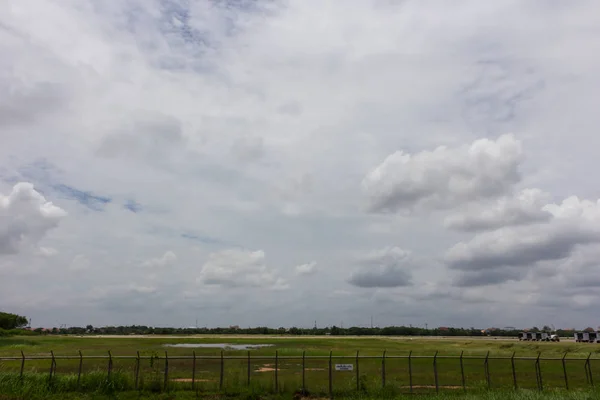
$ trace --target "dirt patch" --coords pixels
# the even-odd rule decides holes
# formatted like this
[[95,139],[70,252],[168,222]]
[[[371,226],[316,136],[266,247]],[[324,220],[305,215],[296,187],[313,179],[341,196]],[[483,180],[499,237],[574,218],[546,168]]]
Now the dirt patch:
[[[434,389],[437,387],[434,385],[413,385],[412,388],[415,389]],[[463,389],[463,387],[461,386],[447,385],[439,385],[438,388],[441,389]],[[410,386],[399,386],[402,388],[406,388],[410,389]]]
[[255,372],[271,372],[275,371],[275,369],[270,367],[261,367],[257,369],[256,368]]
[[326,369],[322,368],[305,368],[306,371],[323,371]]
[[[191,383],[193,380],[190,378],[174,378],[176,379],[171,379],[171,381],[176,382],[187,382]],[[195,382],[211,382],[211,380],[207,379],[195,379]]]

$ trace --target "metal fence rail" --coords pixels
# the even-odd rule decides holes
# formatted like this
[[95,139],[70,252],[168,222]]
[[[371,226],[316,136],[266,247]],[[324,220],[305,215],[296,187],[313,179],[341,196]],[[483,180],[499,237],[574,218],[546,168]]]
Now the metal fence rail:
[[[439,379],[441,365],[440,360],[454,360],[458,363],[453,367],[461,377],[458,385],[463,391],[467,391],[467,375],[465,371],[465,361],[480,360],[479,366],[483,371],[485,386],[491,390],[493,374],[490,368],[490,361],[499,361],[510,362],[510,372],[505,372],[503,378],[511,378],[511,388],[518,389],[518,372],[516,366],[516,361],[528,361],[534,363],[536,388],[540,391],[544,391],[544,377],[541,366],[542,362],[560,362],[560,379],[564,388],[568,390],[576,385],[570,384],[567,361],[577,361],[583,364],[583,374],[586,386],[593,387],[592,362],[599,359],[591,359],[592,352],[586,358],[578,357],[567,357],[567,352],[561,357],[541,357],[541,352],[536,356],[518,356],[514,352],[511,356],[479,355],[444,355],[413,355],[412,351],[406,355],[389,355],[385,351],[380,355],[344,355],[334,356],[333,351],[326,355],[306,355],[306,351],[299,355],[280,355],[277,350],[274,355],[252,355],[249,350],[246,355],[225,355],[222,350],[219,355],[198,355],[194,352],[190,355],[169,355],[166,351],[161,355],[141,356],[139,351],[134,355],[112,355],[109,350],[106,355],[83,355],[81,351],[76,355],[55,355],[52,350],[49,355],[25,355],[9,357],[4,356],[0,357],[0,362],[20,362],[19,378],[23,378],[27,361],[49,361],[49,369],[48,378],[50,383],[56,376],[59,361],[70,360],[78,361],[77,374],[78,386],[83,373],[84,360],[101,360],[106,363],[106,376],[110,381],[116,360],[129,360],[135,362],[133,373],[134,375],[135,389],[140,389],[141,365],[142,361],[147,360],[151,363],[162,363],[162,388],[167,391],[169,384],[169,362],[184,360],[191,362],[190,374],[191,390],[197,390],[197,367],[203,362],[218,362],[218,389],[223,391],[225,374],[228,361],[237,361],[242,368],[237,368],[237,372],[245,372],[247,386],[251,383],[253,361],[271,362],[273,366],[274,392],[280,392],[280,382],[281,362],[298,361],[301,368],[301,391],[307,392],[307,361],[318,360],[327,363],[327,391],[331,398],[334,393],[334,359],[351,361],[357,391],[361,390],[361,361],[374,360],[379,363],[380,387],[385,388],[388,383],[389,374],[386,367],[388,363],[399,360],[404,360],[407,370],[406,379],[410,393],[414,391],[415,361],[430,360],[429,367],[434,377],[431,388],[438,392],[444,388]],[[495,377],[501,377],[498,372]]]

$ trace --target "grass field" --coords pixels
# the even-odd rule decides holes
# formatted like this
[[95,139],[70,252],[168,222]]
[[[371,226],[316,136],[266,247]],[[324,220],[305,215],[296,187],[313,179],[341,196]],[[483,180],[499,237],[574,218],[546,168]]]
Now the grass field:
[[[352,364],[354,371],[331,371],[331,388],[335,398],[393,398],[412,391],[418,393],[436,393],[436,384],[442,398],[532,398],[539,396],[535,357],[541,352],[540,368],[545,399],[555,389],[557,398],[599,398],[586,377],[585,360],[591,354],[590,366],[593,381],[600,383],[600,355],[600,345],[563,341],[559,343],[529,342],[501,339],[461,338],[427,338],[271,337],[213,337],[117,337],[33,336],[0,338],[0,357],[38,357],[50,356],[51,350],[57,358],[54,376],[49,382],[50,360],[26,360],[20,380],[21,359],[0,361],[0,396],[19,396],[26,392],[33,399],[37,393],[46,397],[56,393],[76,392],[73,398],[94,398],[110,394],[114,399],[140,395],[135,390],[136,353],[140,353],[138,388],[159,398],[195,398],[196,394],[231,397],[264,398],[289,398],[302,387],[302,353],[306,354],[304,377],[307,391],[314,396],[329,396],[329,356],[332,351],[332,364]],[[221,376],[221,349],[164,347],[170,344],[269,344],[273,346],[248,350],[225,349]],[[526,360],[515,359],[515,374],[520,391],[514,392],[512,367],[510,357],[514,352],[517,357],[531,357]],[[460,360],[446,356],[458,356],[464,351],[463,368],[467,395],[463,390]],[[79,367],[78,350],[84,355],[82,379],[76,383]],[[193,351],[196,356],[195,387],[192,391]],[[108,350],[113,356],[110,381],[108,377]],[[167,386],[165,392],[165,351],[168,351]],[[567,352],[569,359],[565,362],[567,382],[561,358]],[[483,358],[489,352],[487,375]],[[406,357],[410,351],[413,356],[409,364]],[[435,368],[432,357],[438,351]],[[356,353],[360,355],[357,373]],[[250,384],[248,384],[248,364],[250,368]],[[570,392],[563,390],[568,382]],[[481,356],[478,360],[466,357]],[[385,350],[387,358],[381,362]],[[62,356],[74,356],[63,360]]]

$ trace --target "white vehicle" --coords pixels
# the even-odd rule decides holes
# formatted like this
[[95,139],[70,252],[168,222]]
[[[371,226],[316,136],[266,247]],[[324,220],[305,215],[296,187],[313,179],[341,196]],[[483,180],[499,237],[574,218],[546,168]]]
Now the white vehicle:
[[583,332],[578,332],[574,333],[574,338],[575,342],[583,342]]
[[543,332],[539,334],[539,340],[544,341],[549,341],[550,339],[550,335],[548,333],[544,332]]
[[560,337],[558,335],[554,334],[550,335],[550,341],[556,342],[560,342]]
[[583,336],[581,341],[586,343],[590,341],[590,337],[588,332],[583,332]]
[[588,335],[588,342],[591,343],[596,343],[600,342],[600,339],[598,335],[598,332],[589,332]]

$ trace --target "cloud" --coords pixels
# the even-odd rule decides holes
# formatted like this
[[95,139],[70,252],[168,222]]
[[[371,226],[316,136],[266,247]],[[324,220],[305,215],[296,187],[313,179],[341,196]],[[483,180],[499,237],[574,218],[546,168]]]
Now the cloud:
[[550,213],[553,217],[547,222],[524,226],[509,226],[500,228],[494,231],[479,234],[469,241],[456,244],[447,251],[445,258],[450,268],[466,272],[459,279],[459,284],[492,284],[525,276],[525,269],[531,268],[540,262],[567,260],[578,246],[600,243],[600,202],[594,202],[573,197],[569,197],[560,204],[547,204],[542,209]]
[[[544,324],[586,325],[597,314],[590,302],[599,287],[595,225],[582,216],[566,216],[580,205],[553,212],[548,204],[569,198],[598,199],[600,193],[590,171],[597,170],[599,137],[589,134],[599,127],[600,48],[600,2],[483,2],[361,1],[329,2],[324,8],[303,0],[234,2],[139,0],[100,2],[92,0],[66,1],[2,0],[0,10],[0,193],[11,193],[17,182],[30,182],[39,194],[68,213],[29,245],[34,229],[28,224],[15,225],[14,213],[0,216],[0,236],[6,242],[6,221],[13,222],[8,248],[4,241],[0,261],[0,290],[3,306],[31,316],[40,326],[130,323],[187,326],[197,318],[206,326],[251,325],[288,326],[338,323],[363,325],[371,314],[379,324],[494,326]],[[362,263],[365,254],[391,243],[411,251],[410,258]],[[318,279],[296,279],[296,264],[317,260]],[[80,254],[93,262],[83,273],[73,273],[68,266]],[[527,188],[538,188],[552,199],[528,195]],[[173,265],[168,265],[167,250],[177,255]],[[44,257],[40,248],[59,251]],[[351,274],[363,287],[349,285]],[[381,287],[405,283],[409,273],[409,286]]]
[[503,197],[499,199],[493,204],[472,205],[462,212],[457,214],[453,214],[445,218],[444,224],[447,228],[467,232],[473,232],[498,229],[507,226],[525,225],[548,221],[552,216],[550,213],[542,209],[550,200],[550,195],[538,189],[525,189],[517,195],[513,197]]
[[411,271],[415,266],[413,258],[410,252],[397,247],[388,247],[374,251],[362,258],[358,263],[362,266],[352,274],[348,281],[351,285],[364,288],[387,288],[405,286],[411,286]]
[[162,159],[171,157],[175,151],[182,149],[185,142],[185,137],[182,131],[182,125],[180,120],[173,116],[160,113],[151,114],[146,112],[137,112],[132,115],[130,119],[119,123],[115,122],[110,132],[102,137],[96,151],[99,156],[110,159],[124,157],[122,158],[136,157],[153,162],[158,162]]
[[79,254],[81,255],[76,255],[71,262],[68,268],[72,271],[82,271],[86,270],[90,268],[91,264],[90,260],[84,255]]
[[58,250],[55,249],[50,247],[40,247],[38,253],[43,256],[46,257],[51,257],[56,255],[59,253]]
[[288,285],[283,278],[277,276],[277,272],[265,265],[266,257],[263,250],[250,251],[237,249],[229,249],[214,253],[211,253],[203,266],[199,277],[199,281],[207,285],[218,285],[224,287],[248,287],[282,289],[286,289]]
[[264,149],[263,138],[259,136],[246,136],[237,138],[235,142],[232,147],[232,150],[234,154],[240,161],[244,162],[248,162],[257,160],[261,158],[264,154]]
[[296,275],[311,275],[317,272],[317,267],[316,269],[317,264],[316,261],[311,261],[311,262],[295,266],[295,271]]
[[141,264],[142,267],[151,268],[164,268],[173,265],[177,261],[177,257],[175,253],[169,250],[163,254],[163,256],[156,258],[149,259],[145,261]]
[[373,212],[394,212],[419,206],[430,208],[452,208],[464,202],[493,198],[510,192],[514,184],[521,180],[518,167],[522,159],[521,143],[511,134],[499,136],[496,140],[478,139],[469,146],[450,148],[442,146],[430,151],[424,151],[413,154],[398,151],[390,155],[379,165],[369,172],[362,182],[363,188],[369,199],[369,210]]
[[2,222],[0,226],[0,254],[13,254],[24,250],[29,246],[34,245],[40,241],[49,231],[58,226],[60,220],[68,214],[64,210],[50,202],[46,201],[45,197],[35,190],[32,184],[24,182],[20,182],[13,187],[11,193],[5,196],[0,195],[0,218]]

